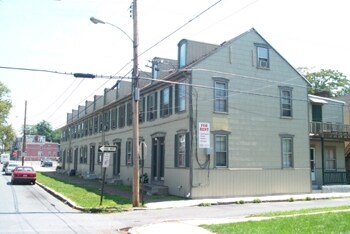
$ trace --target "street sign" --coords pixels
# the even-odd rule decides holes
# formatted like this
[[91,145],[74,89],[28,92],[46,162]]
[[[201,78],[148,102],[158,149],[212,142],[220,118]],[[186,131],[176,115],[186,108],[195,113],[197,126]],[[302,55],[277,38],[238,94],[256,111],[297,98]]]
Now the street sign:
[[116,152],[116,146],[104,146],[104,145],[100,147],[99,150],[101,152]]
[[109,166],[110,156],[111,158],[111,153],[105,152],[103,155],[103,159],[102,166],[103,168],[107,168]]

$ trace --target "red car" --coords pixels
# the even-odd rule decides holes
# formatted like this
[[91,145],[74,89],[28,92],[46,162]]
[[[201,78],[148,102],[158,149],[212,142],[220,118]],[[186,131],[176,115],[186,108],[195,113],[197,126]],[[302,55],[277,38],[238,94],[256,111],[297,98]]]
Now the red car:
[[33,167],[29,166],[17,166],[12,172],[11,183],[14,184],[21,182],[28,182],[32,184],[35,184],[36,182],[36,173]]

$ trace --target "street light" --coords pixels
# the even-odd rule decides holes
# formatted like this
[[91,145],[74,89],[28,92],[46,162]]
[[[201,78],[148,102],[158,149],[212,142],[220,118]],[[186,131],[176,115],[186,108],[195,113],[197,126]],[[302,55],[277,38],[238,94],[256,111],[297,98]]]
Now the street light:
[[90,17],[90,21],[95,24],[105,24],[110,25],[118,29],[119,30],[130,39],[131,42],[135,41],[123,30],[119,27],[111,23],[103,21],[94,17]]
[[140,198],[139,193],[140,189],[139,178],[139,102],[140,96],[139,87],[138,64],[138,38],[137,15],[137,0],[133,0],[132,13],[133,11],[133,39],[123,30],[117,26],[113,24],[91,17],[90,21],[97,25],[98,23],[111,25],[119,30],[130,39],[133,44],[133,61],[132,84],[132,88],[133,110],[133,166],[134,164],[133,173],[133,206],[138,207],[140,203]]

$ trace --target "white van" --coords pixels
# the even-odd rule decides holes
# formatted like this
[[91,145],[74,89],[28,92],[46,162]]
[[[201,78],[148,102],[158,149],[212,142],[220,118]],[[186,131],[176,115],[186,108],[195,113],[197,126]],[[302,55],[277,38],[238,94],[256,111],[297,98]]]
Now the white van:
[[1,154],[1,164],[6,163],[4,162],[10,161],[10,155],[8,154]]

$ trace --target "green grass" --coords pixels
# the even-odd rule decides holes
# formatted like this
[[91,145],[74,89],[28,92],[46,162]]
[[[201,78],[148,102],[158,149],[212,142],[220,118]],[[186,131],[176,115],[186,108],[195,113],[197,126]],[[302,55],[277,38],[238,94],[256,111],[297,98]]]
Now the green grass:
[[317,208],[313,208],[294,210],[289,211],[273,212],[269,212],[255,215],[249,216],[252,217],[269,217],[284,216],[297,215],[308,214],[324,212],[341,211],[349,210],[350,208],[350,206],[340,206],[336,207],[331,207]]
[[97,189],[80,186],[57,180],[48,176],[41,172],[37,172],[37,178],[38,182],[52,189],[61,194],[72,201],[77,205],[86,209],[101,209],[106,211],[109,210],[122,210],[127,209],[132,207],[132,203],[131,199],[116,196],[104,195],[103,198],[103,202],[102,206],[98,205],[100,204],[101,192]]
[[[206,225],[200,225],[203,227],[215,233],[221,234],[244,233],[254,234],[255,233],[278,233],[289,234],[330,233],[350,233],[350,212],[327,212],[325,213],[319,214],[301,215],[289,217],[280,217],[259,221],[249,221],[245,222],[224,224]],[[310,209],[309,212],[314,211],[319,209]],[[285,214],[291,214],[293,213],[285,212]],[[327,208],[323,210],[328,210]]]

